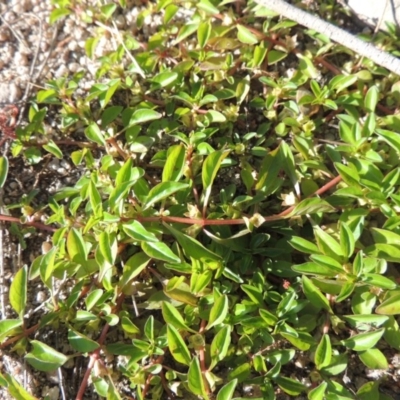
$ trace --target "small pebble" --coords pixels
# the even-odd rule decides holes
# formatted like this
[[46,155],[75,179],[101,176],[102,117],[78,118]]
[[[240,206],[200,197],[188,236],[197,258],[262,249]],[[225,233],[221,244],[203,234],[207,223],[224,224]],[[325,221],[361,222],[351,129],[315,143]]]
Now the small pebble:
[[42,302],[46,301],[47,296],[45,292],[43,291],[38,291],[36,295],[36,302],[40,304],[40,303],[44,303]]
[[60,167],[59,164],[59,160],[55,158],[53,159],[49,162],[48,167],[49,169],[56,170]]

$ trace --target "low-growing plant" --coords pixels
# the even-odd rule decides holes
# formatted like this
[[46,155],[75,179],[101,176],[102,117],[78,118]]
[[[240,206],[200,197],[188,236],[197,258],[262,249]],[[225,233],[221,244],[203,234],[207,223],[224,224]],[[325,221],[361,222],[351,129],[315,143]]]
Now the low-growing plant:
[[[147,2],[138,18],[136,27],[141,30],[146,16],[160,14],[164,20],[144,44],[127,31],[119,32],[122,41],[118,49],[102,57],[95,83],[84,96],[77,92],[84,73],[48,82],[30,107],[28,124],[16,128],[11,147],[13,157],[21,157],[29,164],[40,164],[53,157],[70,160],[80,177],[72,185],[62,187],[43,204],[33,202],[36,193],[28,193],[12,210],[21,214],[1,218],[12,223],[22,240],[33,227],[52,233],[50,246],[29,265],[22,266],[11,283],[9,299],[14,314],[0,322],[1,348],[10,347],[38,371],[54,371],[80,356],[88,365],[75,398],[82,400],[89,385],[100,396],[108,399],[131,398],[238,399],[244,396],[242,388],[250,385],[260,399],[275,399],[280,391],[296,398],[305,393],[309,399],[390,399],[379,391],[380,381],[368,381],[354,393],[342,379],[346,369],[359,362],[367,368],[389,370],[391,352],[400,350],[398,268],[400,253],[399,183],[400,121],[394,109],[398,101],[398,77],[326,39],[323,35],[303,28],[251,2],[247,4],[203,0],[183,4],[171,1]],[[122,2],[89,8],[81,15],[89,23],[100,22],[98,36],[88,39],[86,51],[92,57],[97,43],[119,8],[128,6]],[[27,289],[41,280],[49,295],[33,326]],[[17,399],[33,399],[10,374],[0,374],[0,383]],[[53,21],[78,10],[76,1],[54,1]],[[41,331],[58,332],[69,344],[58,348],[41,337]],[[393,32],[375,37],[392,51],[399,42]],[[0,185],[5,185],[10,159],[0,158]],[[57,110],[57,132],[48,131],[48,110]],[[331,15],[342,12],[334,2],[322,3],[321,12]],[[183,8],[193,13],[188,20],[182,17]],[[294,361],[305,364],[293,372]]]

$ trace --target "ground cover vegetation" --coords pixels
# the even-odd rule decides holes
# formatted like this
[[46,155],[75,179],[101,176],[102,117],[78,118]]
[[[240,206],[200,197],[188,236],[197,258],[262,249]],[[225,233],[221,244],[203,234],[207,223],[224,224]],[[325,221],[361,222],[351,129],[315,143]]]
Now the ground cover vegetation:
[[[242,388],[250,386],[260,399],[276,399],[282,393],[294,398],[323,399],[391,399],[381,390],[394,374],[392,356],[400,351],[398,270],[400,235],[400,154],[399,77],[311,30],[302,27],[253,2],[160,0],[146,3],[137,20],[136,31],[116,31],[112,21],[129,0],[88,6],[72,0],[55,0],[52,21],[74,12],[89,23],[99,22],[96,35],[86,41],[86,51],[91,57],[100,38],[116,34],[117,48],[100,59],[95,82],[85,96],[75,94],[84,73],[46,83],[29,106],[27,124],[5,129],[12,154],[0,158],[0,184],[6,184],[10,160],[17,158],[36,165],[54,158],[70,160],[78,172],[77,181],[49,196],[46,203],[35,201],[37,192],[26,193],[19,204],[10,205],[11,216],[1,216],[26,247],[26,237],[42,230],[52,235],[46,250],[29,265],[24,265],[13,278],[9,292],[10,316],[0,322],[0,346],[25,359],[33,370],[48,372],[59,370],[68,375],[66,366],[80,357],[87,366],[75,397],[80,400],[92,393],[106,399],[193,398],[228,400],[248,397]],[[370,379],[354,391],[342,378],[352,363],[383,372],[378,380]],[[389,33],[363,34],[362,38],[397,56],[399,43],[395,26],[389,26]],[[335,1],[314,2],[315,10],[324,20],[350,20]],[[16,399],[34,399],[11,374],[1,373],[0,382]],[[39,280],[47,288],[48,300],[34,313],[27,300],[29,291]],[[154,14],[162,17],[156,31],[143,43],[137,37]],[[55,330],[65,344],[58,347],[48,339]],[[57,130],[48,130],[48,119],[57,120]]]

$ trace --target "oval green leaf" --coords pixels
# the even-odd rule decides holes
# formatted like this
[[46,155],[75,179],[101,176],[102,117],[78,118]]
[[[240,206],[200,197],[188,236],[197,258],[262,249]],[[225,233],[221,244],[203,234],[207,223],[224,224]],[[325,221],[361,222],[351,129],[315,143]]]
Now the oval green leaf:
[[21,318],[23,317],[25,309],[27,296],[27,265],[24,265],[16,274],[11,284],[10,289],[9,297],[10,303],[12,307]]
[[3,187],[7,177],[8,173],[9,165],[7,157],[0,156],[0,188],[2,188]]
[[178,362],[186,365],[190,365],[191,359],[190,353],[182,337],[177,330],[173,325],[169,324],[167,327],[167,333],[168,347],[174,359]]
[[175,255],[169,247],[165,243],[161,242],[153,243],[155,242],[142,242],[141,245],[142,249],[149,257],[164,261],[170,263],[178,263],[181,261],[179,257]]
[[65,363],[68,359],[68,357],[49,346],[41,342],[33,339],[30,343],[33,347],[32,351],[25,356],[26,361],[35,368],[41,371],[48,372],[54,371]]
[[68,334],[68,340],[70,344],[73,349],[79,352],[85,353],[89,353],[97,349],[100,345],[96,342],[90,339],[82,334],[71,329],[69,329]]
[[207,330],[216,325],[221,324],[224,320],[228,312],[228,298],[226,295],[222,295],[216,299],[214,304],[211,309],[208,323],[205,329]]
[[381,338],[385,330],[386,329],[380,329],[375,331],[359,334],[345,340],[342,340],[341,343],[345,346],[355,351],[364,351],[373,348],[376,344]]
[[143,208],[143,211],[147,209],[155,203],[162,200],[183,189],[186,189],[189,185],[185,183],[173,182],[161,182],[150,190]]

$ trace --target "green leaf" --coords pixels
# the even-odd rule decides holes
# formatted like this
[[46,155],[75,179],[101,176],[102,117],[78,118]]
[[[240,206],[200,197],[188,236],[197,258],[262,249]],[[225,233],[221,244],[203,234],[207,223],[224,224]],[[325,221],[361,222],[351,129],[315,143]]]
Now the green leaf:
[[122,316],[121,319],[121,326],[124,332],[128,333],[129,334],[140,334],[140,329],[126,316]]
[[263,160],[260,169],[258,179],[256,186],[256,190],[261,190],[266,193],[274,186],[274,182],[276,181],[278,173],[281,168],[281,153],[279,147],[266,155]]
[[359,78],[355,75],[336,75],[329,83],[330,88],[338,93],[350,86],[354,84],[358,79]]
[[4,386],[7,390],[14,400],[38,400],[37,398],[33,396],[24,389],[12,375],[6,374],[4,375],[0,374],[0,386]]
[[360,181],[360,178],[356,169],[350,168],[349,166],[336,162],[335,161],[334,165],[344,182],[346,182],[349,186],[353,186],[354,185],[357,187]]
[[282,390],[291,396],[299,396],[302,392],[306,391],[306,386],[299,382],[299,381],[289,378],[281,376],[277,376],[274,380]]
[[197,357],[194,357],[190,365],[188,373],[188,385],[191,392],[192,393],[199,396],[203,396],[204,398],[208,399],[202,374],[199,361]]
[[398,246],[400,246],[400,235],[396,233],[389,230],[382,229],[376,228],[371,228],[371,232],[374,239],[375,243],[381,243],[393,245]]
[[331,272],[332,273],[341,274],[345,271],[344,270],[341,264],[331,257],[323,255],[318,254],[310,255],[310,259],[317,264],[330,270]]
[[374,85],[369,88],[365,97],[364,104],[365,109],[369,112],[374,112],[376,108],[377,102],[378,104],[379,91],[378,86]]
[[103,290],[101,289],[95,289],[88,294],[85,300],[86,308],[87,311],[90,311],[97,303],[102,296],[103,294]]
[[307,262],[302,264],[292,266],[292,270],[301,274],[312,275],[316,275],[326,277],[333,277],[337,275],[338,271],[335,269],[331,269],[331,267],[327,266],[323,266],[319,264],[311,262]]
[[323,369],[322,371],[325,375],[325,373],[329,375],[338,375],[344,371],[348,366],[349,361],[347,356],[345,352],[341,354],[335,355],[332,356],[332,360],[330,365],[324,368]]
[[291,216],[298,215],[314,214],[318,213],[327,212],[332,212],[336,209],[333,207],[324,200],[319,199],[315,198],[310,199],[305,199],[300,202],[294,209],[290,214]]
[[299,52],[300,53],[296,53],[296,56],[300,59],[299,66],[300,71],[306,76],[312,79],[317,79],[319,75],[318,71],[315,67],[311,59]]
[[169,151],[167,159],[165,165],[163,169],[162,178],[162,182],[175,181],[179,180],[183,172],[185,166],[186,158],[186,150],[183,144],[182,144],[171,147]]
[[154,342],[154,316],[152,315],[150,315],[146,322],[144,326],[144,333],[146,337],[150,342]]
[[275,326],[278,321],[278,318],[273,314],[269,311],[264,309],[259,309],[259,313],[261,317],[266,323],[267,325],[271,326]]
[[211,362],[209,370],[212,370],[218,362],[224,359],[228,352],[231,341],[231,328],[226,325],[220,329],[214,337],[211,345],[210,352]]
[[374,286],[384,289],[392,290],[396,288],[397,286],[396,282],[386,277],[379,274],[371,273],[367,273],[362,276],[362,281],[371,285]]
[[288,242],[292,247],[301,252],[311,254],[318,254],[319,250],[317,246],[313,243],[301,237],[295,236],[294,236],[290,238]]
[[132,221],[128,223],[124,223],[122,226],[123,231],[129,236],[135,240],[138,241],[155,242],[159,242],[158,238],[151,232],[147,231],[145,227],[138,221],[136,220],[132,220]]
[[131,158],[129,158],[122,166],[118,171],[116,176],[115,183],[115,187],[117,188],[133,180],[133,175],[137,175],[134,177],[137,179],[141,178],[139,173],[135,174],[133,172],[133,162]]
[[355,284],[352,282],[346,282],[342,287],[339,294],[336,298],[336,302],[338,302],[338,303],[348,298],[352,293],[355,287]]
[[288,55],[289,54],[285,52],[272,49],[273,50],[268,51],[267,57],[268,65],[273,65],[281,61],[287,57]]
[[197,260],[220,260],[220,256],[214,253],[210,250],[205,247],[198,241],[192,237],[188,235],[182,233],[175,229],[171,226],[167,224],[164,224],[177,240],[188,257],[191,257]]
[[102,146],[106,146],[106,142],[103,134],[98,125],[94,122],[93,121],[85,130],[85,134],[88,139]]
[[63,154],[59,147],[51,140],[49,140],[43,147],[46,151],[52,154],[59,159],[61,159],[63,158]]
[[185,183],[175,182],[161,182],[151,189],[147,197],[144,205],[143,210],[147,209],[155,203],[164,199],[181,190],[186,189],[189,185]]
[[388,261],[398,263],[400,262],[400,249],[398,245],[394,245],[378,243],[364,249],[365,254]]
[[9,165],[7,157],[0,156],[0,188],[2,188],[3,187],[7,177],[8,173]]
[[129,258],[126,262],[124,266],[122,276],[118,286],[122,287],[126,286],[130,281],[141,273],[146,267],[151,259],[151,258],[142,252],[138,252]]
[[175,72],[169,71],[163,71],[154,77],[151,81],[156,87],[158,89],[161,87],[165,87],[172,84],[174,82],[175,82],[179,75]]
[[167,327],[167,333],[168,347],[174,359],[178,362],[187,365],[189,365],[191,361],[190,353],[182,337],[179,333],[177,329],[170,323]]
[[167,25],[176,14],[179,10],[179,7],[174,4],[170,4],[165,8],[164,13],[164,24]]
[[368,368],[375,369],[387,369],[388,367],[388,363],[386,358],[382,352],[378,349],[374,348],[375,349],[369,349],[358,354],[361,360]]
[[100,7],[101,14],[107,18],[107,19],[111,17],[115,10],[116,10],[117,6],[116,4],[107,4]]
[[351,230],[347,224],[341,221],[340,226],[340,244],[344,255],[348,258],[349,258],[353,255],[355,247],[355,239],[353,234]]
[[100,233],[99,238],[99,247],[100,251],[104,258],[109,264],[114,265],[115,260],[117,255],[118,248],[117,242],[115,239],[114,235],[110,235],[109,233],[104,231]]
[[227,315],[228,311],[228,298],[226,295],[222,295],[215,300],[214,304],[211,309],[208,323],[205,329],[208,330],[212,327],[214,326],[222,323]]
[[255,44],[259,42],[258,38],[246,27],[242,25],[238,24],[236,26],[238,30],[238,34],[237,36],[240,42],[241,42],[245,44]]
[[311,400],[324,400],[325,393],[327,388],[327,384],[326,382],[322,382],[320,385],[311,390],[310,391],[308,394],[308,399]]
[[347,347],[355,351],[364,351],[373,348],[376,344],[381,338],[385,330],[386,329],[380,329],[375,331],[364,333],[359,334],[351,337],[351,338],[341,341],[342,345]]
[[205,207],[208,203],[208,200],[211,193],[212,185],[219,169],[223,160],[226,158],[230,151],[223,150],[219,150],[214,152],[207,156],[206,160],[204,162],[202,170],[202,177],[203,189],[205,193],[204,196],[204,203]]
[[250,375],[251,369],[250,363],[246,362],[241,364],[228,374],[230,375],[226,378],[230,380],[237,379],[239,383],[245,381],[248,377]]
[[311,303],[315,307],[319,309],[324,309],[330,312],[332,312],[330,305],[328,300],[314,284],[310,279],[303,275],[302,280],[304,294]]
[[315,354],[315,363],[318,370],[319,370],[327,366],[331,363],[332,353],[332,349],[329,335],[325,334],[323,334],[323,335],[320,342],[317,347]]
[[177,329],[181,329],[186,331],[195,332],[186,325],[183,318],[179,312],[173,305],[169,303],[164,301],[162,304],[162,314],[164,319],[166,323],[171,325],[175,327]]
[[375,311],[377,314],[386,315],[395,315],[400,314],[400,294],[396,294],[396,295],[391,296],[385,300],[379,305],[376,307]]
[[35,340],[31,340],[30,343],[33,347],[32,351],[25,356],[25,358],[30,365],[39,371],[50,372],[54,371],[65,363],[68,359],[68,357],[49,346],[39,341]]
[[267,48],[259,46],[255,46],[254,48],[253,57],[253,66],[256,67],[260,67],[263,62],[267,53]]
[[68,234],[67,239],[67,249],[69,256],[71,260],[77,263],[81,263],[87,261],[87,252],[86,248],[81,232],[74,228],[71,228]]
[[89,196],[93,214],[96,216],[94,217],[101,216],[102,214],[102,202],[101,197],[98,190],[97,190],[96,186],[93,181],[90,181],[89,188]]
[[338,242],[334,238],[324,231],[317,225],[314,229],[315,236],[318,247],[322,253],[333,258],[337,260],[344,256],[342,248]]
[[226,117],[221,112],[214,110],[208,110],[206,114],[206,116],[210,123],[222,123],[226,121]]
[[105,128],[115,120],[116,120],[123,109],[123,107],[121,106],[110,106],[104,110],[101,116],[101,126],[103,129]]
[[358,390],[356,394],[356,396],[357,400],[362,400],[379,399],[383,398],[381,397],[379,389],[380,382],[378,381],[373,382],[373,380],[362,385]]
[[16,274],[11,284],[10,288],[9,297],[10,303],[12,307],[16,312],[20,318],[23,318],[25,310],[26,305],[27,293],[27,265],[24,265]]
[[261,307],[265,306],[264,305],[263,294],[260,289],[250,284],[243,284],[242,286],[241,284],[241,289],[246,293],[253,302]]
[[222,387],[219,391],[217,395],[216,400],[232,400],[237,383],[237,379],[234,379]]
[[[55,265],[55,261],[58,251],[58,247],[54,247],[40,258],[39,269],[40,276],[43,282],[50,290],[53,286],[52,283],[52,279],[54,271]],[[29,279],[34,279],[31,275]]]
[[196,5],[198,8],[205,11],[209,14],[214,15],[219,13],[220,12],[218,8],[213,5],[209,0],[200,0]]
[[170,263],[178,263],[182,260],[172,252],[172,251],[165,243],[161,242],[153,243],[155,242],[142,242],[141,245],[142,249],[149,257],[164,261]]
[[200,273],[200,274],[196,272],[192,273],[192,275],[190,283],[190,289],[191,293],[195,295],[203,293],[206,287],[208,286],[212,279],[214,274],[211,270],[207,270],[202,273]]
[[296,347],[300,350],[305,351],[309,350],[315,343],[314,339],[308,333],[304,332],[298,332],[296,336],[292,334],[283,332],[280,332],[281,336],[288,340],[292,345]]
[[179,43],[186,38],[194,33],[198,28],[200,21],[195,21],[193,22],[189,22],[182,26],[179,31],[176,39],[172,42],[172,46],[174,46]]
[[68,340],[72,348],[77,351],[83,353],[89,353],[97,349],[100,345],[96,342],[92,340],[80,333],[71,329],[69,329],[68,334]]
[[137,109],[139,110],[135,110],[130,119],[129,123],[129,127],[139,124],[144,123],[158,119],[162,118],[162,114],[158,113],[155,111],[151,109]]
[[389,319],[384,324],[385,329],[384,338],[387,343],[392,347],[397,350],[400,350],[400,331],[399,326],[396,320],[393,316],[389,316]]
[[297,352],[293,349],[282,349],[278,350],[274,350],[270,352],[268,352],[267,357],[267,361],[275,365],[275,364],[279,363],[282,365],[284,365],[291,361],[294,357],[296,353]]
[[378,327],[385,323],[385,322],[389,320],[389,316],[370,314],[364,315],[362,314],[358,315],[355,314],[351,315],[347,315],[343,316],[343,320],[344,319],[350,323],[351,325],[355,327],[366,326],[366,325],[371,326]]
[[205,22],[200,23],[197,33],[198,43],[200,47],[200,48],[204,48],[208,41],[210,37],[212,28],[211,24],[209,20],[203,21]]
[[53,24],[58,20],[62,18],[71,14],[72,12],[73,11],[68,8],[57,8],[53,10],[50,15],[50,24]]
[[2,342],[4,338],[8,336],[13,330],[21,326],[24,320],[20,319],[5,319],[0,321],[0,342]]
[[247,75],[245,77],[238,82],[235,93],[237,98],[237,104],[241,104],[246,98],[247,97],[250,90],[250,77],[251,76]]
[[[108,383],[108,387],[106,397],[107,400],[122,400],[122,398],[119,393],[116,387],[115,386],[114,381],[109,376]],[[149,369],[149,372],[151,372],[151,369]]]
[[398,133],[386,130],[380,129],[376,129],[376,133],[387,143],[392,147],[395,151],[400,152],[400,136]]

